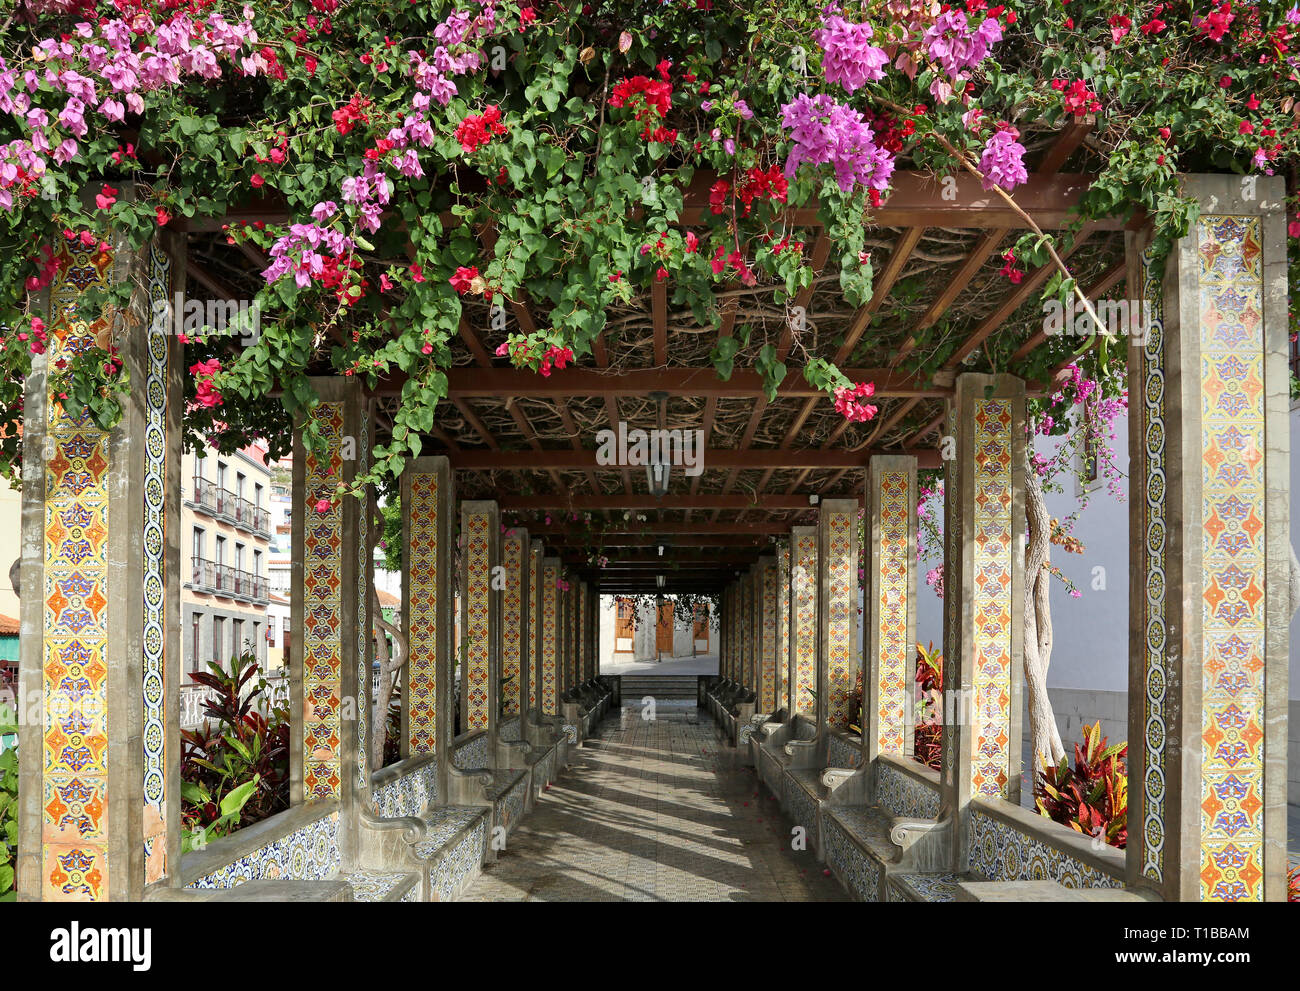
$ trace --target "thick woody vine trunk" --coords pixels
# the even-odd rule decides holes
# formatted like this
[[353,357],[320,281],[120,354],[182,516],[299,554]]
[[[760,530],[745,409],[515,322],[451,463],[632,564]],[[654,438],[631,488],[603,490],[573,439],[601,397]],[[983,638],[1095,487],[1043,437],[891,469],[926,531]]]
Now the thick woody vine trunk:
[[[377,590],[372,584],[372,613],[378,634],[376,647],[379,664],[378,689],[374,698],[371,722],[371,736],[369,742],[370,766],[373,771],[383,766],[388,711],[398,672],[404,667],[408,651],[406,641],[401,630],[384,620]],[[375,544],[384,527],[382,515],[372,511],[370,559],[373,560]],[[390,653],[386,632],[392,638],[393,648]]]
[[1047,690],[1047,673],[1050,662],[1053,639],[1049,594],[1052,575],[1048,567],[1050,559],[1050,522],[1040,478],[1031,463],[1026,465],[1026,516],[1028,527],[1025,566],[1025,584],[1024,675],[1029,704],[1030,733],[1036,771],[1047,763],[1057,764],[1065,753]]

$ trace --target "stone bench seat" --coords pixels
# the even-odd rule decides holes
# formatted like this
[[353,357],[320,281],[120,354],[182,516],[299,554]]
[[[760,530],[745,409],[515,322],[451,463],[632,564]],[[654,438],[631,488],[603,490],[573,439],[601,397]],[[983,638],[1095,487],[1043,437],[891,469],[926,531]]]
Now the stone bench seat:
[[953,902],[957,900],[958,885],[963,882],[978,882],[986,879],[974,874],[959,874],[952,872],[932,873],[897,873],[889,876],[886,900],[892,902]]
[[357,869],[339,875],[352,887],[353,901],[374,902],[394,902],[419,901],[421,875],[414,872],[392,872],[364,869]]
[[[894,815],[890,810],[879,806],[857,805],[828,805],[823,808],[822,837],[825,846],[824,859],[832,873],[853,895],[863,901],[874,902],[890,900],[889,886],[895,876],[914,878],[931,876],[913,866],[902,867],[899,863],[903,850],[890,836],[899,823],[924,821]],[[949,898],[930,898],[910,897],[905,900],[953,900]],[[917,892],[933,889],[918,881]]]

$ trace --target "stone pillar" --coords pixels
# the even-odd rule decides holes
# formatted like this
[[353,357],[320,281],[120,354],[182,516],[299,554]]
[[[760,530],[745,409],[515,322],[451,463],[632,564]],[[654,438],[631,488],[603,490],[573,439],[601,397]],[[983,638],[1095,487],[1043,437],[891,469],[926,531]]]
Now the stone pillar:
[[756,712],[773,714],[779,706],[777,699],[777,568],[775,555],[765,555],[760,558],[755,570],[756,620],[758,649],[756,668]]
[[501,678],[504,694],[503,716],[518,716],[529,708],[529,668],[530,646],[528,637],[529,619],[528,599],[529,595],[529,537],[526,529],[516,527],[507,530],[501,541],[504,588],[502,596],[502,628],[501,641],[502,657]]
[[[461,732],[486,730],[494,736],[500,703],[501,611],[504,573],[500,570],[500,527],[498,506],[496,501],[464,501],[461,506],[461,529],[463,544],[461,579],[461,625],[465,646],[464,663],[461,675]],[[489,753],[496,753],[494,740],[490,745]]]
[[798,526],[791,529],[791,672],[788,699],[791,715],[802,714],[811,719],[818,719],[818,633],[818,528],[814,526]]
[[740,604],[740,638],[741,651],[739,681],[748,689],[752,689],[754,685],[753,673],[754,664],[753,583],[752,572],[747,568],[741,578],[739,588]]
[[866,673],[864,680],[864,733],[867,761],[883,753],[912,755],[914,745],[912,733],[916,643],[917,460],[913,456],[877,456],[870,459],[866,495],[866,534],[869,549],[864,586]]
[[438,796],[448,796],[449,749],[454,735],[454,604],[452,571],[454,558],[454,480],[447,457],[417,458],[408,463],[401,480],[403,539],[406,551],[403,584],[402,622],[410,651],[403,683],[403,756],[438,754]]
[[[291,741],[291,796],[294,804],[338,800],[347,823],[366,801],[370,778],[366,753],[371,682],[369,597],[366,593],[367,503],[350,494],[339,495],[338,485],[350,485],[364,467],[369,450],[369,408],[358,382],[336,376],[308,380],[321,401],[304,416],[323,444],[322,450],[308,453],[299,430],[294,443],[292,617],[293,636],[290,651],[290,696],[295,721]],[[345,829],[339,834],[346,859],[355,830]]]
[[959,374],[954,397],[949,404],[949,432],[956,440],[956,457],[946,463],[945,498],[945,680],[944,747],[942,785],[945,804],[957,814],[958,841],[954,845],[955,869],[964,870],[968,860],[967,814],[970,798],[1003,799],[1019,804],[1021,757],[1024,580],[1023,567],[1025,437],[1023,380],[1007,375]]
[[1133,349],[1131,396],[1140,397],[1131,414],[1132,488],[1130,549],[1133,628],[1144,633],[1131,639],[1129,728],[1130,834],[1127,856],[1129,884],[1155,890],[1168,900],[1286,900],[1286,818],[1290,500],[1289,389],[1284,187],[1281,177],[1190,176],[1184,191],[1199,200],[1202,215],[1159,267],[1148,251],[1144,273],[1135,263],[1142,244],[1130,235],[1130,270],[1135,289],[1158,304],[1145,345]]
[[776,708],[788,708],[791,676],[790,623],[791,585],[790,575],[791,557],[789,540],[782,539],[777,542],[776,561]]
[[734,615],[733,595],[732,594],[733,586],[729,583],[723,590],[721,606],[720,625],[720,674],[727,679],[731,677],[732,665],[731,660],[734,643],[734,638],[732,630],[732,622]]
[[539,684],[539,703],[543,716],[562,716],[559,702],[561,673],[560,669],[559,644],[562,632],[559,614],[559,591],[557,587],[561,572],[559,558],[547,557],[542,559],[540,594],[540,627],[539,632],[541,669]]
[[530,713],[540,713],[540,690],[542,682],[542,618],[543,610],[542,565],[544,550],[542,541],[534,538],[528,546],[528,593],[527,597],[528,613],[529,665],[528,692]]
[[[176,884],[180,858],[178,686],[180,674],[179,539],[181,356],[166,320],[153,320],[153,304],[168,302],[184,285],[183,253],[155,240],[142,252],[131,252],[119,236],[112,254],[55,247],[65,264],[41,302],[49,337],[47,354],[33,357],[24,398],[20,671],[18,700],[20,789],[17,888],[22,900],[140,900],[148,884]],[[55,402],[46,383],[49,363],[70,357],[94,342],[115,344],[134,388],[122,398],[123,416],[111,431],[98,430],[88,416],[75,417]],[[137,286],[126,313],[108,313],[89,326],[70,311],[85,287],[107,287],[127,279]]]
[[858,588],[857,577],[858,555],[857,518],[857,500],[831,499],[821,502],[818,530],[818,630],[817,647],[819,688],[818,692],[820,721],[831,729],[847,731],[853,711],[852,699],[861,656],[856,655]]
[[579,680],[585,682],[594,677],[591,638],[591,597],[587,581],[583,580],[579,586],[579,621],[580,671]]

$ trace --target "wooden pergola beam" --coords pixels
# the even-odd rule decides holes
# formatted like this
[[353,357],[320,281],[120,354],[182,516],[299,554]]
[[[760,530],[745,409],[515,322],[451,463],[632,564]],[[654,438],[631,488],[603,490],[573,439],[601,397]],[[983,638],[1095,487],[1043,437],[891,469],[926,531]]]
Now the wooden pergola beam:
[[919,334],[939,320],[975,277],[993,252],[1007,235],[1008,228],[994,228],[985,233],[977,242],[949,283],[931,305],[920,317],[906,340],[896,353],[890,363],[891,368],[897,368],[916,348]]
[[[615,547],[647,547],[670,543],[675,548],[686,546],[695,547],[764,547],[770,544],[769,535],[748,533],[686,533],[674,535],[670,541],[665,541],[664,536],[647,533],[625,534],[607,534],[597,538],[596,546],[604,550]],[[579,533],[557,531],[549,534],[545,543],[555,548],[574,547],[587,548],[591,546],[587,538]]]
[[[711,398],[765,398],[761,373],[751,369],[736,369],[728,380],[723,381],[712,367],[674,367],[605,371],[598,368],[571,366],[544,377],[528,369],[458,366],[447,369],[448,399],[522,397],[538,398],[644,396],[659,390],[669,395]],[[841,369],[853,381],[875,381],[877,396],[940,397],[951,395],[953,388],[924,381],[915,374],[886,368],[872,367]],[[777,389],[777,397],[824,398],[824,393],[808,383],[801,374],[788,374]],[[371,392],[378,396],[399,395],[405,378],[399,374],[380,380]]]
[[720,509],[786,511],[808,509],[810,505],[807,496],[772,494],[753,495],[741,494],[691,494],[675,495],[670,493],[661,500],[647,494],[600,496],[571,496],[566,499],[559,495],[503,495],[498,500],[502,511],[549,510],[579,511],[657,509],[681,510],[685,509],[708,510]]
[[[712,448],[703,450],[700,465],[702,470],[775,468],[782,469],[826,469],[863,467],[873,451],[819,450],[796,449],[784,450],[767,448],[747,450],[728,448]],[[598,470],[622,470],[622,466],[608,466],[597,463],[597,450],[546,449],[539,451],[462,450],[458,453],[449,453],[453,467],[459,470],[493,469],[498,470],[593,469]],[[924,460],[938,459],[938,451],[926,451]],[[671,508],[671,501],[666,501],[663,508]]]

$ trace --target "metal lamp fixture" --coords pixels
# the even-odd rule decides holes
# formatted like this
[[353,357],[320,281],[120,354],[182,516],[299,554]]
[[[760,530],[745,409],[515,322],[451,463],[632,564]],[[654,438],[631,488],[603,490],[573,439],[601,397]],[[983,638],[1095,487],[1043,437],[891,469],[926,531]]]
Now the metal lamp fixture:
[[[670,464],[653,462],[647,465],[647,476],[649,493],[656,499],[662,499],[668,492],[669,486]],[[658,402],[658,428],[663,429],[665,424],[668,393],[660,391],[650,393],[650,398]],[[658,457],[660,453],[656,446],[654,456]]]
[[665,576],[662,574],[658,574],[656,577],[656,583],[658,588],[662,590],[665,585]]

